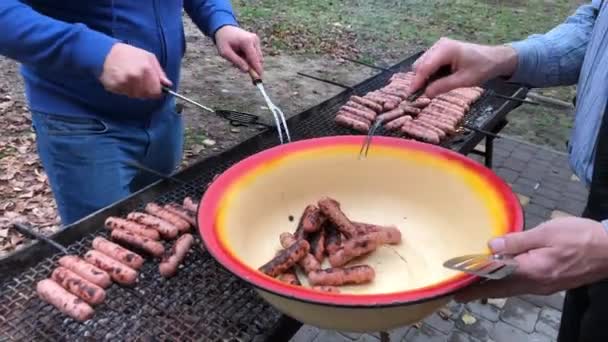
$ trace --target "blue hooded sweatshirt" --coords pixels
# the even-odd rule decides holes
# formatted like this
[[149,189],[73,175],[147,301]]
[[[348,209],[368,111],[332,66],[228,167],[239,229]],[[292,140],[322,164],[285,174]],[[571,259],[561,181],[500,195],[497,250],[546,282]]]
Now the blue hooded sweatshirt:
[[186,48],[182,19],[182,9],[188,14],[205,35],[212,37],[219,28],[226,25],[238,26],[229,0],[8,0],[0,0],[0,54],[20,62],[30,108],[34,111],[68,116],[91,117],[105,117],[121,120],[139,120],[169,103],[167,97],[157,100],[142,100],[132,99],[106,91],[99,80],[105,59],[114,44],[121,41],[155,54],[170,80],[178,87],[181,60]]

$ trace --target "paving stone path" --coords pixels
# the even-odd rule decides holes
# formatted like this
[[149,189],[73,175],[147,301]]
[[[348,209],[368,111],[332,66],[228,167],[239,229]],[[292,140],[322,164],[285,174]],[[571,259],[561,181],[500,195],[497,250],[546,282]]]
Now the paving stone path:
[[[427,318],[417,325],[400,328],[390,332],[391,341],[424,342],[478,342],[482,341],[505,342],[549,342],[556,341],[564,295],[560,292],[549,296],[524,296],[515,298],[490,300],[485,304],[475,302],[466,304],[450,303],[446,309]],[[494,145],[494,159],[493,168],[512,188],[518,195],[525,212],[526,229],[530,229],[545,220],[556,217],[581,214],[585,204],[587,191],[577,178],[572,175],[565,155],[544,150],[536,147],[498,139]],[[337,342],[342,341],[375,342],[380,341],[380,334],[354,334],[319,329],[305,325],[290,341],[295,342]]]

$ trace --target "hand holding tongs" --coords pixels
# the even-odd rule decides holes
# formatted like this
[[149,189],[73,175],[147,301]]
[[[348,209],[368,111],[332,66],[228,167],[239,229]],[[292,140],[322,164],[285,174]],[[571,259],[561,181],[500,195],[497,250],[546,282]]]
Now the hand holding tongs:
[[[249,75],[251,76],[252,82],[260,91],[266,102],[267,106],[272,113],[276,124],[281,144],[285,143],[284,142],[283,130],[288,142],[290,142],[291,138],[289,132],[284,113],[276,106],[273,103],[265,91],[262,80],[258,73],[252,68],[249,68]],[[282,124],[283,128],[280,128]]]
[[[406,101],[411,102],[415,101],[424,94],[428,85],[441,78],[448,77],[451,73],[451,66],[445,65],[440,68],[426,80],[425,84],[419,89],[415,91],[406,98]],[[381,116],[377,116],[365,139],[360,151],[359,158],[365,157],[367,156],[372,139],[376,132],[383,124]]]

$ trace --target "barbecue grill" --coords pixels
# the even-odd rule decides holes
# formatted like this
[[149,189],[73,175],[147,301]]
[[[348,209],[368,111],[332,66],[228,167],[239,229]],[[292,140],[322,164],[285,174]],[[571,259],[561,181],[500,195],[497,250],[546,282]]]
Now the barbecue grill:
[[[34,288],[38,281],[49,276],[61,254],[51,246],[38,242],[0,260],[0,341],[48,341],[127,340],[146,341],[169,340],[192,341],[277,341],[289,339],[301,325],[280,314],[257,296],[254,290],[222,268],[205,250],[197,239],[197,248],[193,248],[175,277],[165,280],[159,275],[157,263],[147,262],[141,270],[137,286],[130,288],[113,285],[108,289],[105,303],[97,306],[95,316],[85,323],[78,323],[38,299]],[[224,152],[199,161],[175,175],[181,182],[162,180],[67,227],[53,236],[54,240],[68,247],[70,253],[83,254],[90,246],[94,236],[108,236],[102,222],[109,216],[123,216],[134,210],[141,210],[146,203],[153,201],[160,203],[181,202],[186,195],[199,199],[214,176],[244,158],[279,143],[275,130],[270,128]],[[345,103],[352,94],[362,95],[385,85],[392,74],[398,71],[406,71],[420,54],[416,54],[319,104],[292,117],[287,121],[294,141],[315,137],[354,134],[349,130],[336,126],[333,121],[338,108]],[[471,108],[465,124],[496,133],[504,126],[506,114],[521,104],[500,98],[484,96]],[[446,141],[442,145],[464,154],[471,152],[486,137],[486,162],[491,164],[492,138],[471,130]],[[524,99],[528,89],[495,79],[484,86],[498,93]]]

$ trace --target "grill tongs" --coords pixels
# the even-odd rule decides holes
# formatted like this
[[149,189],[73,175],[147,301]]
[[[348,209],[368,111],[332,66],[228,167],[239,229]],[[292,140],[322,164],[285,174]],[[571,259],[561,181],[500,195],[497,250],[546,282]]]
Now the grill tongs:
[[[424,94],[428,85],[437,80],[449,76],[451,73],[451,66],[447,65],[444,65],[428,78],[425,83],[422,87],[411,94],[405,99],[409,102],[415,102],[418,98]],[[359,158],[366,157],[368,153],[373,137],[376,133],[382,126],[383,122],[379,115],[375,120],[366,137],[360,151]]]
[[275,121],[281,144],[285,143],[284,142],[283,129],[286,138],[289,143],[291,139],[289,132],[284,113],[276,106],[274,104],[269,97],[266,92],[261,78],[256,71],[250,68],[249,71],[253,84],[258,88],[265,100],[268,108],[272,113]]
[[471,255],[467,255],[450,259],[443,263],[444,267],[455,270],[471,274],[488,279],[496,280],[504,278],[513,273],[518,266],[518,262],[514,259],[510,257],[496,254],[475,254]]

